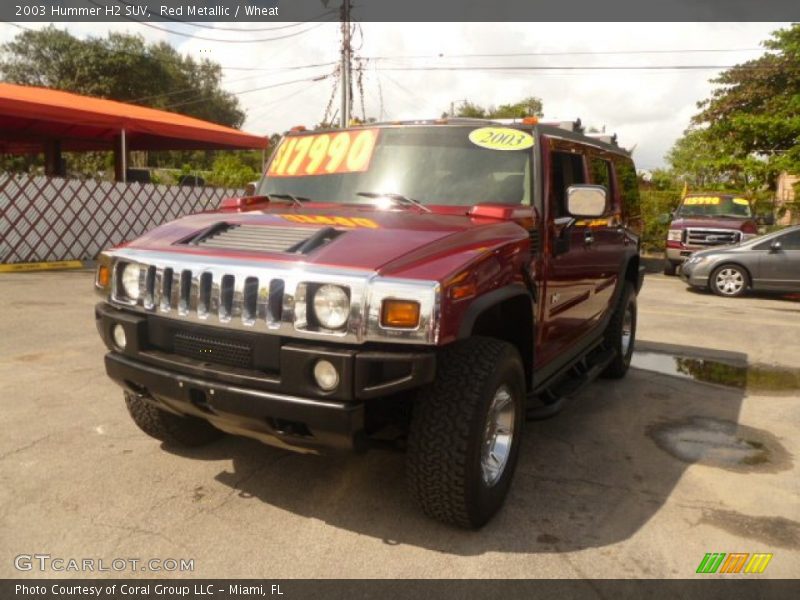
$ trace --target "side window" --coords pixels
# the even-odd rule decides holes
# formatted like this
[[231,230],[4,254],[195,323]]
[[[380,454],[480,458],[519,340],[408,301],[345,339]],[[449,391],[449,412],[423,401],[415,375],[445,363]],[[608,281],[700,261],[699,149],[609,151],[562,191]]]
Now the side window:
[[583,155],[565,152],[552,152],[551,157],[550,190],[549,201],[553,218],[568,216],[566,208],[566,190],[570,185],[586,183],[584,174]]
[[620,188],[622,218],[627,224],[640,223],[641,219],[641,210],[639,190],[639,183],[633,162],[628,158],[618,157],[615,161],[615,165],[618,184]]
[[787,250],[800,250],[800,230],[796,230],[798,231],[791,232],[784,235],[779,238],[781,245],[782,249]]
[[590,169],[593,184],[605,186],[608,193],[608,197],[613,199],[612,179],[611,170],[611,164],[609,161],[593,157],[590,160]]

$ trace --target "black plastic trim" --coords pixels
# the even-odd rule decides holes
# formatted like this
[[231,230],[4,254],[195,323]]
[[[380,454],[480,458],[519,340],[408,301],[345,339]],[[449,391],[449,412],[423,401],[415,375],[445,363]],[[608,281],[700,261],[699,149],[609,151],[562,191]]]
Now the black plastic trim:
[[458,335],[458,339],[464,339],[470,337],[472,331],[475,323],[478,318],[484,311],[497,304],[506,300],[519,296],[527,296],[533,304],[533,300],[530,293],[523,284],[518,283],[514,283],[487,293],[473,301],[462,318],[459,328]]

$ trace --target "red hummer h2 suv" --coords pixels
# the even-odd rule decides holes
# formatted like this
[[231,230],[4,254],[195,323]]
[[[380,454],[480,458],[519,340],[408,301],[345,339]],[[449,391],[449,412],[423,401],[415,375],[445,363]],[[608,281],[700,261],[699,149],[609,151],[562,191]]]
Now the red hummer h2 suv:
[[427,515],[463,527],[481,527],[500,507],[512,482],[525,420],[554,414],[575,391],[598,375],[622,378],[630,363],[636,329],[636,297],[643,280],[638,238],[626,225],[638,208],[636,176],[631,157],[612,140],[588,137],[574,124],[505,123],[456,119],[359,127],[328,131],[292,131],[278,145],[254,196],[225,200],[219,210],[177,219],[100,256],[95,287],[104,300],[96,306],[96,325],[109,351],[104,359],[108,375],[122,387],[130,416],[145,433],[171,444],[200,445],[228,432],[304,453],[340,449],[362,450],[387,443],[406,449],[409,487]]

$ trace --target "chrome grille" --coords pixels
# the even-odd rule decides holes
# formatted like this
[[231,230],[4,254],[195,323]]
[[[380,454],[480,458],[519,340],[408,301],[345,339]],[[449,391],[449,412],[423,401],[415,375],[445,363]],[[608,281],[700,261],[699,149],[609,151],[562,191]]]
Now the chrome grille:
[[284,283],[283,279],[239,275],[213,270],[194,271],[186,269],[178,271],[172,268],[143,265],[140,278],[141,304],[145,311],[158,312],[166,316],[172,314],[182,317],[192,316],[201,321],[215,320],[221,323],[229,323],[235,320],[246,326],[254,326],[258,321],[277,327],[282,317]]
[[282,227],[251,225],[232,225],[197,240],[194,244],[201,247],[263,252],[275,252],[280,253],[291,252],[314,234],[318,229],[303,227]]
[[741,232],[736,230],[720,229],[694,228],[690,228],[686,230],[686,236],[685,243],[690,246],[707,246],[730,245],[738,243],[741,238]]
[[[137,312],[154,314],[178,321],[244,331],[266,331],[283,337],[321,340],[351,344],[374,340],[413,344],[435,344],[438,338],[439,282],[378,277],[372,271],[311,265],[300,260],[269,262],[261,258],[196,254],[190,250],[165,252],[132,248],[119,248],[105,254],[111,259],[113,272],[108,299],[113,306]],[[302,299],[307,287],[323,284],[339,285],[346,289],[350,297],[350,313],[345,327],[340,331],[319,330],[310,326],[297,316],[308,310],[308,299]],[[422,315],[418,329],[410,330],[384,328],[379,324],[383,299],[391,297],[408,298],[420,302]],[[121,272],[130,263],[139,268],[138,292],[133,299],[127,296],[121,284]],[[320,229],[319,239],[327,235],[326,229]]]

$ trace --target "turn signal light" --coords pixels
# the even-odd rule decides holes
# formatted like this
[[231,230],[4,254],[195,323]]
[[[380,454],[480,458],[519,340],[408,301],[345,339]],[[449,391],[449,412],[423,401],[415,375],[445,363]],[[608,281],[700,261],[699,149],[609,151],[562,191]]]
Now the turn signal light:
[[420,317],[420,304],[414,301],[391,299],[383,300],[381,320],[381,324],[385,327],[406,328],[414,328],[418,326]]
[[110,279],[110,270],[108,266],[104,265],[99,265],[97,273],[97,283],[98,287],[105,288],[109,287]]

